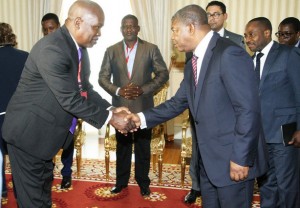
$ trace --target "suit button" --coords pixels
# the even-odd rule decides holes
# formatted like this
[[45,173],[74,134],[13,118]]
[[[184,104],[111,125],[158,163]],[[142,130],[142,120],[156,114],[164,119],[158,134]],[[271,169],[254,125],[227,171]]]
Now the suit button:
[[193,122],[197,125],[198,123],[198,121]]

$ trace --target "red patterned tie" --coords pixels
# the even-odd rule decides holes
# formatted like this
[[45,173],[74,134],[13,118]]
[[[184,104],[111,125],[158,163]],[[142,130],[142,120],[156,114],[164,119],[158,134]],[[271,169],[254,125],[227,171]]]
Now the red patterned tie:
[[195,86],[197,86],[197,81],[198,83],[197,76],[197,61],[198,57],[194,55],[193,54],[192,61],[193,74]]

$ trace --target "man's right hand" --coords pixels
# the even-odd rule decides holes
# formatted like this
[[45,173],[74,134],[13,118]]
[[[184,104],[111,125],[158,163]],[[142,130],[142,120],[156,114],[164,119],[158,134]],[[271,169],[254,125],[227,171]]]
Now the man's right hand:
[[143,91],[141,87],[132,83],[129,83],[129,84],[125,86],[120,88],[119,93],[119,95],[125,98],[125,99],[134,100],[138,97],[143,94]]
[[[136,129],[140,127],[141,123],[141,121],[138,115],[136,114],[131,113],[133,114],[128,114],[126,117],[126,119],[131,121],[134,122],[134,123],[136,127]],[[131,132],[135,131],[135,129],[134,129],[129,132]]]
[[116,128],[119,132],[123,134],[127,134],[129,131],[133,131],[137,129],[137,128],[134,122],[130,120],[127,119],[127,115],[131,115],[127,113],[129,112],[124,110],[119,111],[121,110],[117,108],[113,112],[111,120],[109,121],[109,125],[110,124]]

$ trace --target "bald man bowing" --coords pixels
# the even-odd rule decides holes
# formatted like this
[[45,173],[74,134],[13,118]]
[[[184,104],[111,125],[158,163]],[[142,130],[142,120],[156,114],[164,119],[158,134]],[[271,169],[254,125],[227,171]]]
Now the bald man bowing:
[[104,24],[104,14],[102,9],[97,3],[90,1],[77,1],[69,8],[68,17],[64,26],[38,41],[33,47],[27,60],[18,86],[8,106],[3,127],[3,136],[8,144],[8,150],[14,182],[17,194],[17,203],[20,208],[47,207],[52,207],[51,194],[51,187],[53,179],[53,166],[52,159],[59,149],[68,145],[73,137],[67,135],[74,133],[74,126],[76,119],[80,118],[97,128],[101,128],[106,123],[110,123],[122,132],[127,132],[131,125],[124,121],[124,117],[127,113],[125,107],[109,111],[111,105],[93,90],[93,86],[89,82],[90,68],[88,54],[86,48],[95,45],[101,34],[101,29]]

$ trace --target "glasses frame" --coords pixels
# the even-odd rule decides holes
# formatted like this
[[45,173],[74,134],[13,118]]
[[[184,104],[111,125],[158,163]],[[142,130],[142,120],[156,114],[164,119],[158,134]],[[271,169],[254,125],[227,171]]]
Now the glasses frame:
[[223,14],[225,13],[214,12],[213,14],[207,13],[207,17],[210,18],[218,19],[222,14]]
[[293,32],[279,32],[279,31],[275,33],[275,36],[279,38],[284,37],[285,38],[289,38],[293,35],[297,33]]

